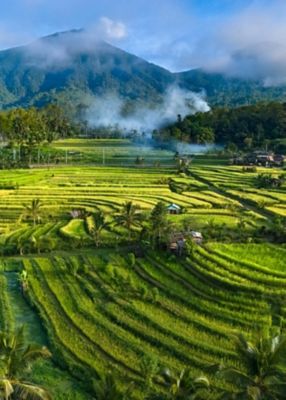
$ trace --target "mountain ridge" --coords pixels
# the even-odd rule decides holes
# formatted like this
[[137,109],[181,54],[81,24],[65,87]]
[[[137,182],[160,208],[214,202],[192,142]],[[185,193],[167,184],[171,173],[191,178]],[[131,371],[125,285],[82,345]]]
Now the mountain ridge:
[[204,91],[211,105],[238,105],[254,103],[259,101],[272,100],[286,101],[286,87],[265,88],[259,81],[248,81],[235,78],[229,78],[219,74],[209,74],[200,69],[173,73],[164,68],[150,62],[99,39],[92,38],[82,29],[51,34],[26,45],[0,51],[0,107],[4,109],[16,107],[41,106],[47,103],[56,102],[72,106],[82,103],[88,103],[92,98],[112,93],[130,102],[158,103],[170,85],[177,85],[183,89],[199,92]]

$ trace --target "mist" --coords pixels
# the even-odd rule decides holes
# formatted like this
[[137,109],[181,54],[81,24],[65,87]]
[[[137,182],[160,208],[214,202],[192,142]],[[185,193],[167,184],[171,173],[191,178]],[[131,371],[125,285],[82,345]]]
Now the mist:
[[177,86],[170,86],[167,90],[163,97],[162,102],[152,108],[146,105],[136,105],[132,113],[124,116],[125,100],[121,99],[118,95],[110,94],[105,95],[94,100],[93,104],[88,109],[86,117],[88,122],[91,127],[115,128],[126,134],[132,131],[149,134],[154,130],[176,121],[178,114],[184,118],[185,116],[199,112],[208,112],[210,108],[204,97],[204,93],[197,93],[184,90]]
[[[271,1],[251,1],[235,13],[224,15],[218,18],[213,17],[210,24],[200,30],[194,42],[183,52],[181,59],[181,65],[187,69],[192,65],[210,73],[220,73],[226,76],[260,81],[266,86],[286,85],[286,23],[286,2],[281,0],[273,0]],[[199,25],[204,23],[200,20]]]
[[76,29],[58,33],[41,38],[31,43],[25,48],[28,65],[34,65],[41,68],[46,68],[63,69],[73,65],[75,56],[85,53],[100,53],[102,50],[105,54],[107,50],[105,41],[116,43],[124,38],[127,34],[127,28],[122,22],[113,20],[107,17],[101,17],[95,24],[85,29]]

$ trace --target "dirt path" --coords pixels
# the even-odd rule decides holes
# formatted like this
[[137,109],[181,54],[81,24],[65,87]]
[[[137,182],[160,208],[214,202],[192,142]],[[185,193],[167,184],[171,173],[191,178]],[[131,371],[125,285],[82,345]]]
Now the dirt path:
[[238,196],[231,193],[221,188],[219,188],[215,186],[208,180],[199,176],[198,174],[191,171],[189,171],[189,176],[193,177],[194,178],[200,182],[205,184],[208,185],[209,189],[214,192],[220,195],[231,199],[236,201],[241,204],[241,206],[245,209],[249,211],[252,211],[266,219],[272,221],[276,216],[275,214],[268,210],[257,207],[257,205],[253,202],[251,200],[243,199]]

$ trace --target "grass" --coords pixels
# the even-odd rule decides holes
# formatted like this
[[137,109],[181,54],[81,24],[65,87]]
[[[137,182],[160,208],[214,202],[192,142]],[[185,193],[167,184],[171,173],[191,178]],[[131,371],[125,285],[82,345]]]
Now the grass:
[[[194,375],[200,375],[208,365],[223,361],[230,365],[239,364],[229,336],[242,331],[249,337],[259,331],[268,329],[272,321],[276,322],[273,310],[275,305],[279,304],[281,323],[285,324],[286,310],[281,301],[286,295],[286,281],[285,246],[266,243],[234,243],[221,242],[218,231],[234,232],[241,221],[245,222],[243,230],[251,238],[253,230],[263,225],[268,226],[270,217],[262,211],[270,209],[274,216],[283,215],[286,204],[285,188],[266,190],[257,189],[254,184],[255,174],[242,173],[241,167],[228,166],[226,160],[212,156],[196,157],[191,167],[191,176],[177,173],[171,153],[157,149],[143,153],[146,161],[144,166],[135,166],[135,157],[146,151],[140,147],[133,147],[128,140],[93,140],[73,139],[53,144],[54,148],[67,155],[73,165],[60,165],[26,170],[0,171],[1,188],[0,193],[0,245],[2,250],[8,248],[10,256],[1,257],[0,272],[0,320],[1,328],[18,326],[14,319],[19,313],[13,312],[6,275],[7,271],[27,270],[29,282],[29,300],[35,309],[28,311],[41,320],[43,332],[53,353],[53,362],[37,364],[31,374],[32,380],[51,387],[55,400],[90,398],[77,381],[82,376],[90,385],[90,377],[97,378],[98,374],[111,369],[117,374],[121,387],[135,381],[134,397],[142,400],[140,358],[151,354],[158,358],[161,367],[167,366],[178,371],[190,365]],[[124,246],[128,245],[124,228],[111,225],[102,231],[103,248],[96,250],[87,232],[84,219],[71,219],[70,211],[80,209],[89,212],[103,211],[108,222],[112,222],[124,203],[131,200],[147,215],[158,201],[177,204],[183,208],[183,214],[167,216],[180,229],[183,224],[204,234],[214,225],[217,242],[209,241],[187,258],[177,258],[165,252],[149,250],[132,267],[128,265],[128,260]],[[54,239],[55,248],[42,254],[32,254],[24,249],[24,256],[19,257],[19,243],[40,239]],[[23,204],[29,204],[35,197],[42,200],[41,222],[34,227],[23,216]],[[13,294],[23,300],[19,291]],[[81,240],[85,246],[76,248]],[[152,165],[159,159],[162,165]],[[101,165],[104,151],[105,165]],[[257,173],[266,172],[262,167]],[[29,330],[33,333],[33,321]]]

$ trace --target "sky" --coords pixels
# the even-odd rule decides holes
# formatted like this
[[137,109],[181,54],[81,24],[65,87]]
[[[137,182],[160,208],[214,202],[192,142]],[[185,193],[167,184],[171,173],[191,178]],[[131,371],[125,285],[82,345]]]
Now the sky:
[[274,85],[286,82],[286,0],[12,0],[6,1],[2,0],[0,19],[0,49],[28,43],[39,37],[61,31],[79,28],[84,28],[92,35],[97,36],[125,50],[173,71],[181,71],[199,67],[209,72],[218,72],[231,76],[262,79],[265,85]]

